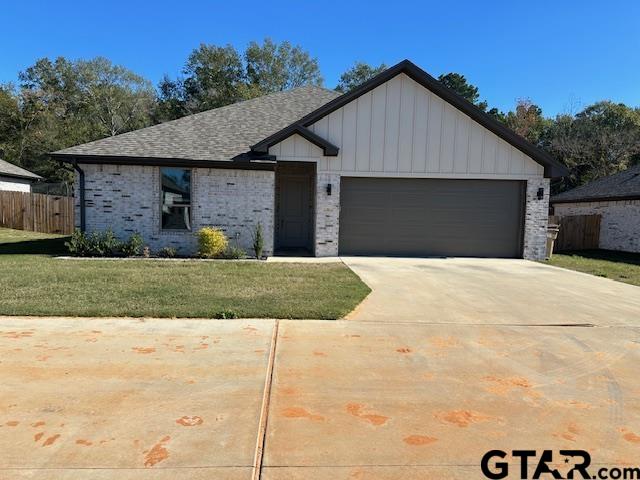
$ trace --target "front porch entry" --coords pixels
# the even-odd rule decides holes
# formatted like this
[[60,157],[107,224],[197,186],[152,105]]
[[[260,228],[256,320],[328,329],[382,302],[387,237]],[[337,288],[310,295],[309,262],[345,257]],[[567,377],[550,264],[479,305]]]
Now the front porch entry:
[[276,169],[275,216],[276,221],[275,230],[275,255],[314,255],[314,232],[315,190],[316,164],[309,162],[288,162],[278,162]]

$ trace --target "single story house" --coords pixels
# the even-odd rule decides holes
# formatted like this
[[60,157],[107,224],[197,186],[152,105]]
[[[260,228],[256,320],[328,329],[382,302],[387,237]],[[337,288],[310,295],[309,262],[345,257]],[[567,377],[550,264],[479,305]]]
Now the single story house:
[[605,249],[632,252],[640,252],[640,165],[636,165],[616,174],[596,180],[592,182],[552,197],[551,201],[554,215],[560,217],[578,215],[601,215],[600,226],[599,247]]
[[31,192],[31,184],[43,178],[18,166],[0,159],[0,191]]
[[312,85],[272,94],[52,153],[53,158],[72,164],[77,171],[76,188],[78,226],[89,231],[109,228],[123,236],[138,230],[153,250],[172,245],[184,253],[193,253],[197,247],[193,233],[203,226],[219,226],[242,248],[250,251],[256,225],[261,224],[265,238],[265,253],[302,252],[318,256],[353,255],[460,256],[544,258],[548,215],[549,179],[566,173],[564,166],[446,87],[406,59],[344,95]]

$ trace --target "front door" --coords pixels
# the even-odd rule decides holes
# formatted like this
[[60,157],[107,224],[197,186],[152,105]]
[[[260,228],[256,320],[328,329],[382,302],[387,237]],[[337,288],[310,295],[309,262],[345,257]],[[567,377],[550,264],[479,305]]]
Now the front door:
[[305,171],[290,171],[295,169],[284,167],[277,172],[277,208],[276,217],[278,222],[277,226],[276,249],[293,251],[302,250],[311,251],[313,199],[312,193],[313,179],[311,172]]

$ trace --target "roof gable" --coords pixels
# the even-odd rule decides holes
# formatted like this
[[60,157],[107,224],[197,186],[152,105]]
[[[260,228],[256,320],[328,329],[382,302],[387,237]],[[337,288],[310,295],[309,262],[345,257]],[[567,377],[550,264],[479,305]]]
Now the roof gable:
[[[361,85],[361,86],[323,105],[314,111],[304,116],[295,123],[305,128],[310,126],[339,109],[399,75],[404,74],[464,114],[544,167],[545,176],[550,177],[562,176],[567,174],[566,168],[547,153],[539,149],[457,94],[443,85],[424,71],[408,60],[404,60]],[[291,125],[251,146],[254,151],[261,152],[267,147],[274,145],[292,135]]]

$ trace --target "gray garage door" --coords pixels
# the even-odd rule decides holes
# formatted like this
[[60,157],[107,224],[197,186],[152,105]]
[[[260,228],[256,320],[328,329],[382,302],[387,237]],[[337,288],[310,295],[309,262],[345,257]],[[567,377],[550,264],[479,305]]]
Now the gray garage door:
[[341,181],[341,199],[339,249],[341,254],[364,255],[452,256],[503,257],[518,257],[522,256],[523,200],[524,182],[494,180],[405,179],[375,178],[353,178],[343,177]]

